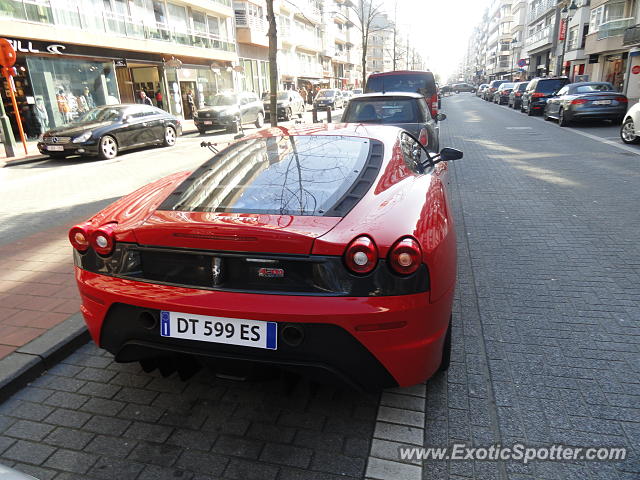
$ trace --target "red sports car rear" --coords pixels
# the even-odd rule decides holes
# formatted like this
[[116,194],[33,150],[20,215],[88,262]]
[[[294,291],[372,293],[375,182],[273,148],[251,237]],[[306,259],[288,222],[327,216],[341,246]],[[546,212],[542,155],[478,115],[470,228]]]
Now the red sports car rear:
[[448,362],[451,314],[455,280],[455,234],[448,200],[446,163],[420,162],[415,156],[417,145],[397,127],[317,125],[310,129],[268,129],[229,146],[195,171],[178,173],[149,185],[116,202],[70,232],[83,313],[94,341],[122,362],[140,361],[147,370],[158,368],[166,375],[176,370],[185,375],[201,362],[224,370],[228,365],[271,364],[294,370],[314,370],[323,376],[329,373],[366,390],[422,383]]

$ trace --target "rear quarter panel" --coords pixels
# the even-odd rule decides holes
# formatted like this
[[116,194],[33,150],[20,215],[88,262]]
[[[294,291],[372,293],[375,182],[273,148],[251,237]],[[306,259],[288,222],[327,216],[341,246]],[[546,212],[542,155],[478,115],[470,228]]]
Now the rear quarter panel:
[[443,162],[424,174],[418,174],[410,170],[404,160],[397,141],[393,147],[385,149],[385,160],[375,183],[364,197],[335,228],[315,241],[312,253],[331,255],[342,255],[348,243],[360,235],[368,235],[375,241],[380,258],[386,258],[393,244],[402,237],[411,236],[417,239],[421,245],[424,263],[428,266],[431,284],[431,301],[435,302],[454,288],[456,273],[456,242],[455,229],[448,198],[448,168]]

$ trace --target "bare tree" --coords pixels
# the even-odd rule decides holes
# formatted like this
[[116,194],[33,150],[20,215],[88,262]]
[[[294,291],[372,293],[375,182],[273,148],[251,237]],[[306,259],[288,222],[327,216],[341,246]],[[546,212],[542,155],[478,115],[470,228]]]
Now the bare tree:
[[348,7],[354,13],[357,19],[356,27],[360,30],[362,45],[362,56],[361,60],[362,72],[362,88],[366,82],[366,64],[369,36],[373,33],[386,29],[387,25],[379,25],[375,22],[381,18],[382,12],[383,0],[354,0]]
[[278,82],[277,59],[277,27],[276,18],[274,12],[274,0],[266,0],[267,12],[267,20],[269,25],[268,32],[269,48],[268,52],[270,79],[270,123],[272,127],[277,127],[277,102]]

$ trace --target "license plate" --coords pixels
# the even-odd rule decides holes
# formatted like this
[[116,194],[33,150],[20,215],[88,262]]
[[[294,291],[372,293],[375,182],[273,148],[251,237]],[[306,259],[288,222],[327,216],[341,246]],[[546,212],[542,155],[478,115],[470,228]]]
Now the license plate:
[[211,121],[204,121],[204,124],[207,125],[211,125],[214,123]]
[[166,311],[161,311],[160,336],[201,341],[276,350],[277,346],[277,323],[244,319],[240,319],[198,315]]
[[49,145],[45,147],[47,151],[64,151],[64,147],[60,145]]
[[593,101],[592,103],[595,105],[609,105],[612,103],[611,100],[600,100],[598,101]]

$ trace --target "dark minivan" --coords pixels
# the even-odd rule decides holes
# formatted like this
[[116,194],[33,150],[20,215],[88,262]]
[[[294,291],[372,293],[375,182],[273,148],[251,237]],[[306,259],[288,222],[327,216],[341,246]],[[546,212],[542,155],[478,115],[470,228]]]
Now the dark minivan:
[[529,115],[533,115],[544,111],[546,105],[547,99],[571,81],[565,77],[559,77],[557,78],[536,78],[532,79],[523,94],[520,108],[521,112],[525,112]]
[[489,83],[489,86],[485,89],[484,94],[484,100],[489,101],[493,101],[494,99],[494,95],[497,90],[499,86],[508,81],[506,80],[494,80]]
[[428,104],[431,116],[435,119],[438,112],[438,90],[434,76],[431,71],[410,71],[394,71],[370,74],[367,80],[364,93],[393,92],[402,92],[419,93],[424,96]]

